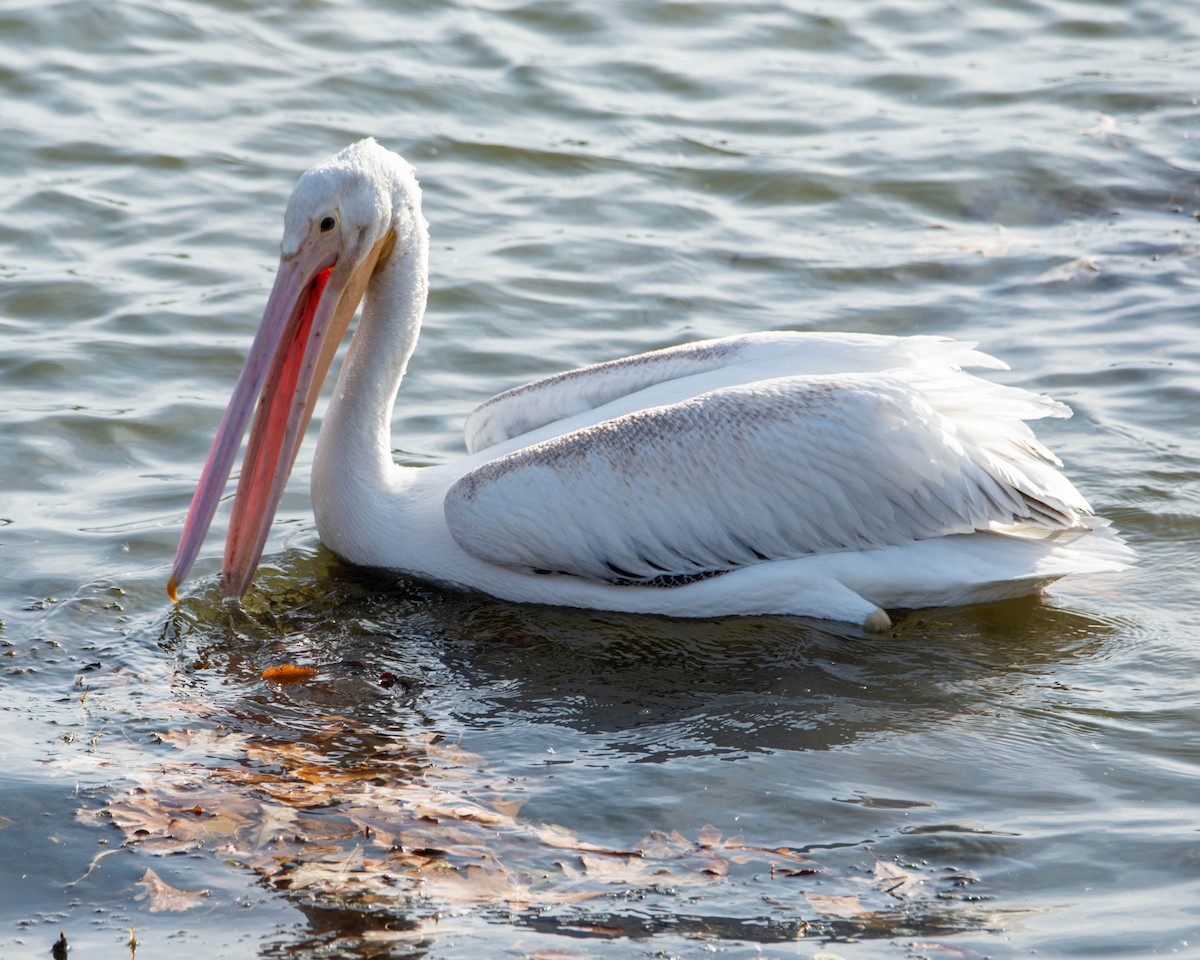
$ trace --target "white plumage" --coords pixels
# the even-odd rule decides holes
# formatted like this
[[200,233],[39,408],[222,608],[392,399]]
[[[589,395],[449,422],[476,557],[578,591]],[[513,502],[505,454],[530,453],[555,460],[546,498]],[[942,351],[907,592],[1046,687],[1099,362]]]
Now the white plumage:
[[[391,461],[390,412],[425,309],[428,245],[416,181],[407,163],[365,140],[303,176],[289,205],[281,273],[263,322],[282,344],[272,361],[252,358],[247,364],[283,381],[288,395],[266,414],[247,455],[256,538],[232,524],[224,574],[231,593],[247,585],[278,497],[333,347],[365,289],[364,309],[321,434],[313,474],[314,507],[322,540],[350,561],[397,570],[514,600],[688,616],[787,613],[851,620],[876,628],[887,624],[884,608],[970,602],[1030,593],[1065,575],[1122,569],[1131,554],[1057,468],[1060,462],[1036,440],[1026,421],[1070,414],[1054,400],[971,376],[964,367],[1005,368],[972,346],[940,338],[775,332],[688,344],[568,372],[502,393],[475,410],[466,425],[467,456],[452,465],[403,468]],[[232,460],[223,431],[189,516],[171,585],[182,578],[196,553]],[[239,384],[225,421],[237,425],[259,388]]]

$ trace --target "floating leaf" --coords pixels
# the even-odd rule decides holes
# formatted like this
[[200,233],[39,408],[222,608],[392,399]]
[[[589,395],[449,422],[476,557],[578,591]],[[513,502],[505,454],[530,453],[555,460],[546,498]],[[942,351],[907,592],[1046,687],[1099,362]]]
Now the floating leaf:
[[147,868],[138,885],[146,888],[134,898],[140,900],[149,898],[149,912],[184,911],[201,905],[209,895],[208,891],[191,892],[172,887],[164,881],[151,869]]
[[509,817],[516,817],[520,809],[524,805],[525,801],[523,798],[518,800],[505,801],[497,800],[492,803],[493,807],[499,812]]
[[279,666],[266,668],[262,672],[262,677],[265,681],[287,684],[301,682],[313,679],[318,675],[318,670],[310,666],[302,666],[291,664],[284,664]]
[[884,861],[877,861],[874,866],[873,874],[876,886],[884,892],[895,897],[907,897],[923,891],[924,885],[924,878],[919,874],[904,868],[894,862]]
[[788,878],[807,877],[820,874],[820,870],[813,868],[804,868],[798,869],[779,867],[773,867],[771,873],[772,878]]
[[701,847],[713,847],[721,842],[722,832],[710,824],[706,824],[699,830],[697,839]]
[[672,859],[681,857],[692,851],[693,845],[675,830],[670,835],[662,831],[654,830],[643,839],[638,845],[638,849],[642,856],[659,859]]
[[805,897],[814,910],[826,917],[844,918],[861,918],[871,916],[871,912],[865,908],[857,896],[833,896],[808,892]]

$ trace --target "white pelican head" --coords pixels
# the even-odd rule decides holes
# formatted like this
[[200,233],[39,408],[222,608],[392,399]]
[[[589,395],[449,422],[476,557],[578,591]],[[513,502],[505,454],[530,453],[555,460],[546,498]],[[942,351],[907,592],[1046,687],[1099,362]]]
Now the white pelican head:
[[411,165],[371,139],[363,139],[302,174],[287,204],[279,267],[258,332],[219,429],[187,517],[168,586],[172,600],[200,550],[256,402],[258,407],[234,501],[222,572],[226,594],[239,597],[248,586],[327,371],[372,276],[395,255],[403,255],[403,240],[426,227],[420,211],[420,191]]

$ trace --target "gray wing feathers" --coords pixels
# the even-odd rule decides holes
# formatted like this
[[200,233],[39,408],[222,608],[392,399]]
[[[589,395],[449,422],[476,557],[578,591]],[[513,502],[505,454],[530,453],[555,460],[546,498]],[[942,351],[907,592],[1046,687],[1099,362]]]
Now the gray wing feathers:
[[506,391],[484,402],[471,413],[464,427],[467,450],[474,452],[523,434],[551,422],[598,407],[615,399],[664,381],[719,368],[727,364],[752,341],[753,335],[695,342],[601,363],[557,374]]
[[974,349],[974,345],[933,336],[900,337],[860,334],[769,331],[687,343],[563,372],[501,393],[478,406],[467,419],[464,432],[468,451],[475,452],[549,424],[591,410],[658,384],[722,370],[732,378],[728,383],[753,381],[783,375],[829,375],[845,371],[872,372],[895,368],[932,368],[941,370],[968,367],[1007,368],[1003,362]]
[[[462,477],[446,495],[445,510],[451,533],[465,550],[490,562],[572,574],[595,580],[644,580],[725,570],[761,561],[894,544],[1026,521],[1053,526],[1074,526],[1089,509],[1024,423],[1025,418],[1066,415],[1065,408],[1020,390],[992,384],[954,370],[907,373],[785,377],[716,390],[679,403],[644,410],[539,443],[491,461]],[[1001,407],[1001,416],[986,416],[990,403]]]

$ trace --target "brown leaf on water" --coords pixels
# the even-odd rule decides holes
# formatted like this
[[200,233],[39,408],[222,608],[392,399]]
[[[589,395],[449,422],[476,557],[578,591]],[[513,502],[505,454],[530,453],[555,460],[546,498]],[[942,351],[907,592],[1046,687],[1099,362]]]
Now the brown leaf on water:
[[206,731],[198,731],[187,728],[179,728],[181,729],[157,732],[152,736],[159,742],[171,745],[181,750],[185,750],[194,746],[200,738],[207,734],[211,741],[215,736],[215,732],[210,730]]
[[711,824],[707,824],[700,828],[697,838],[699,845],[703,847],[713,847],[719,844],[723,835],[721,831]]
[[821,871],[813,868],[805,868],[797,869],[772,866],[771,873],[772,878],[795,878],[819,875]]
[[421,880],[422,891],[440,900],[456,903],[491,903],[506,902],[521,905],[533,902],[527,883],[497,862],[493,861],[487,864],[468,864],[461,868],[447,868],[424,871]]
[[[313,887],[320,889],[334,889],[347,886],[346,878],[353,873],[364,872],[376,864],[366,862],[361,849],[356,847],[344,852],[340,846],[313,852],[314,858],[306,862],[297,864],[278,877],[279,885],[291,891]],[[319,855],[323,855],[326,859],[315,859]]]
[[144,887],[143,891],[134,897],[137,901],[149,898],[149,912],[184,911],[201,905],[209,896],[208,891],[186,891],[171,886],[164,881],[151,869],[147,869],[137,885]]
[[481,769],[486,768],[486,763],[482,756],[463,750],[458,744],[431,739],[422,746],[430,758],[450,763],[458,767],[469,767]]
[[516,800],[497,800],[493,801],[492,806],[500,813],[514,819],[525,802],[525,798]]
[[299,817],[294,809],[276,804],[259,804],[259,812],[250,830],[243,834],[248,849],[252,851],[261,850],[290,832],[294,836]]
[[610,848],[585,841],[562,828],[554,825],[523,823],[524,827],[530,830],[534,839],[548,849],[561,850],[568,850],[617,855],[636,855],[636,851],[615,851]]
[[724,877],[728,875],[728,865],[729,861],[719,856],[710,856],[699,868],[700,872],[710,878],[720,877]]
[[682,857],[694,850],[694,845],[675,830],[668,834],[659,830],[653,830],[637,844],[638,851],[643,857],[658,859],[674,859]]
[[873,872],[875,886],[885,893],[898,898],[904,898],[919,894],[924,890],[925,882],[924,877],[891,861],[876,861]]
[[[785,851],[768,851],[763,848],[746,845],[744,835],[740,834],[722,840],[721,831],[711,825],[707,825],[698,832],[698,843],[700,847],[712,849],[714,854],[728,863],[741,865],[762,858],[762,854],[769,854],[773,856],[782,855],[801,860],[806,859]],[[721,870],[717,875],[724,875],[725,870]]]
[[606,892],[605,888],[615,885],[627,888],[640,888],[670,884],[687,881],[668,866],[658,861],[646,860],[637,856],[583,854],[571,860],[561,860],[556,862],[566,879],[577,881],[581,889],[594,891],[592,895],[601,895]]
[[160,777],[158,794],[145,787],[140,787],[109,803],[106,813],[125,833],[128,838],[138,841],[147,849],[146,841],[155,841],[154,852],[163,854],[183,852],[205,846],[215,846],[233,840],[254,823],[257,805],[251,798],[221,796],[209,811],[196,802],[186,805],[194,786],[188,783],[181,795],[173,795],[172,787],[178,786],[177,778],[168,774]]
[[756,859],[766,859],[770,861],[781,859],[799,863],[812,863],[812,860],[785,847],[771,848],[746,844],[744,836],[739,834],[724,841],[723,848],[729,851],[741,851],[741,856],[730,856],[734,862],[745,862]]
[[290,684],[310,680],[316,677],[319,671],[315,667],[290,664],[285,664],[267,668],[262,671],[262,677],[265,681],[286,684]]
[[[583,853],[578,856],[578,861],[582,867],[584,875],[591,879],[598,880],[608,883],[630,884],[646,881],[647,862],[642,858],[615,856],[605,857],[590,853]],[[658,870],[670,875],[660,864],[651,864],[650,871]]]
[[826,895],[808,892],[805,896],[811,907],[823,916],[842,919],[851,919],[862,918],[871,916],[872,912],[864,907],[857,896],[838,896]]

